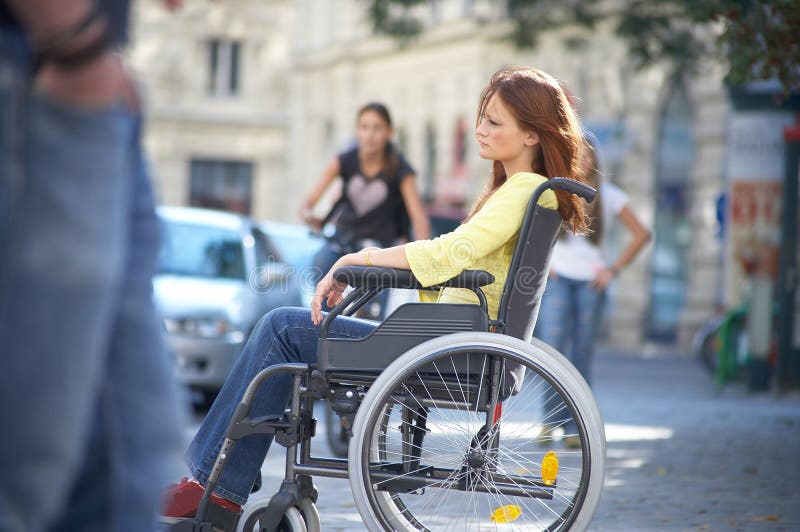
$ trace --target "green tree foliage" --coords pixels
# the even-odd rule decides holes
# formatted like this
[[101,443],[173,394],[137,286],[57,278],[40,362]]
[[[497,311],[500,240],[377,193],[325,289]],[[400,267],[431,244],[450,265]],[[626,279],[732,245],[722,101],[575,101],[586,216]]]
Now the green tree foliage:
[[[558,28],[571,28],[567,45],[581,45],[590,41],[592,29],[599,23],[610,20],[616,34],[624,41],[634,65],[639,68],[666,61],[683,70],[695,70],[705,58],[721,61],[728,66],[727,81],[733,85],[755,80],[778,78],[786,90],[800,90],[800,0],[575,0],[505,0],[505,14],[515,28],[508,37],[518,46],[524,48],[536,47],[540,35]],[[395,37],[405,43],[425,30],[425,17],[430,13],[422,7],[438,0],[369,0],[369,14],[375,32]]]

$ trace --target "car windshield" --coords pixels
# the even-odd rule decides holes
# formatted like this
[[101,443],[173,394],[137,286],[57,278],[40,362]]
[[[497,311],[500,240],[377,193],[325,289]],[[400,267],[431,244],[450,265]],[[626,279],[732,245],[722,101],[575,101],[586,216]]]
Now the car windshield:
[[276,232],[271,232],[269,236],[278,248],[288,263],[298,269],[305,268],[311,264],[313,256],[321,245],[321,242],[311,237],[291,234],[283,234]]
[[164,225],[164,241],[161,249],[158,272],[162,274],[212,278],[245,279],[245,270],[242,239],[237,232],[221,228],[181,222],[167,221]]

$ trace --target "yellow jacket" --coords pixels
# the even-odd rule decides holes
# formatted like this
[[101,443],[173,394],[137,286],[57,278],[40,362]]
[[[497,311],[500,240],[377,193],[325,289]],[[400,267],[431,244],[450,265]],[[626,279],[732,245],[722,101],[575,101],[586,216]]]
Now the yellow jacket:
[[[431,286],[445,281],[467,269],[487,271],[495,276],[495,282],[483,288],[487,301],[490,318],[496,319],[503,288],[527,206],[533,192],[546,178],[538,174],[527,172],[519,172],[508,179],[470,220],[453,231],[431,240],[414,241],[405,245],[405,253],[413,273],[422,286]],[[478,304],[477,296],[471,291],[466,289],[446,288],[439,293],[420,290],[420,300],[428,302],[469,303]],[[537,203],[547,208],[558,209],[557,198],[552,190],[546,190]]]

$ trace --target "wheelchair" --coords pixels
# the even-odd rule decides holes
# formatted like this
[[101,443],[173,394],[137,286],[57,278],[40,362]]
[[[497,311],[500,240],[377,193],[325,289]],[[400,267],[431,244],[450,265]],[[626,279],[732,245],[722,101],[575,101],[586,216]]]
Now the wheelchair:
[[[172,524],[170,532],[217,532],[208,519],[213,509],[208,500],[237,441],[252,434],[274,434],[275,441],[286,448],[285,477],[279,491],[267,501],[246,505],[236,525],[236,531],[321,531],[312,476],[348,479],[359,514],[370,531],[507,530],[585,530],[595,512],[603,487],[606,447],[602,418],[589,388],[575,368],[553,348],[531,337],[549,268],[550,254],[561,227],[560,213],[536,204],[546,188],[565,190],[591,201],[596,190],[573,180],[554,178],[538,187],[530,199],[504,287],[497,319],[490,320],[482,287],[495,281],[489,272],[469,270],[437,286],[422,288],[410,271],[371,267],[344,267],[334,273],[336,279],[356,288],[322,320],[316,365],[282,364],[266,368],[251,381],[231,420],[196,517]],[[467,288],[475,293],[480,304],[408,303],[398,308],[368,336],[357,340],[328,338],[329,324],[340,315],[350,315],[385,288],[439,289],[444,287]],[[351,432],[347,459],[314,456],[311,450],[316,424],[312,411],[315,399],[326,399]],[[266,379],[281,372],[293,375],[293,397],[283,416],[250,417],[250,405],[256,391]],[[577,435],[581,446],[567,448],[559,438]],[[558,398],[558,407],[542,410],[547,398]]]

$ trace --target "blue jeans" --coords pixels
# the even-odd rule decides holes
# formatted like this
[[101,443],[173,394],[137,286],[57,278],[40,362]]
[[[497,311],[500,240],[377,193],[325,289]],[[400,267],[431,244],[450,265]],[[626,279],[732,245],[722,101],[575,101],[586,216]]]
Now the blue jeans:
[[[555,275],[548,279],[546,289],[542,297],[540,311],[534,331],[534,336],[549,344],[567,357],[578,370],[587,382],[591,384],[591,368],[594,345],[604,299],[605,292],[592,287],[588,281],[581,281]],[[546,412],[550,412],[558,406],[559,400],[549,395],[544,407]],[[559,420],[548,419],[547,424],[558,424]]]
[[152,277],[159,246],[159,228],[139,141],[139,118],[117,105],[97,111],[71,107],[32,91],[27,58],[17,35],[0,27],[0,317],[0,445],[0,531],[153,531],[161,489],[171,476],[171,465],[180,455],[179,413],[176,390],[152,300]]
[[[231,417],[251,380],[263,369],[279,363],[300,363],[317,364],[316,352],[320,329],[312,323],[309,310],[300,308],[280,308],[267,313],[255,326],[227,380],[191,443],[187,453],[187,463],[195,478],[205,485],[222,444]],[[251,435],[237,442],[230,455],[215,492],[232,501],[241,504],[246,502],[272,441],[272,435]],[[263,416],[283,413],[291,398],[292,379],[289,374],[273,376],[263,383],[253,399],[250,416]],[[338,316],[329,327],[329,338],[363,338],[375,329],[378,322]]]

